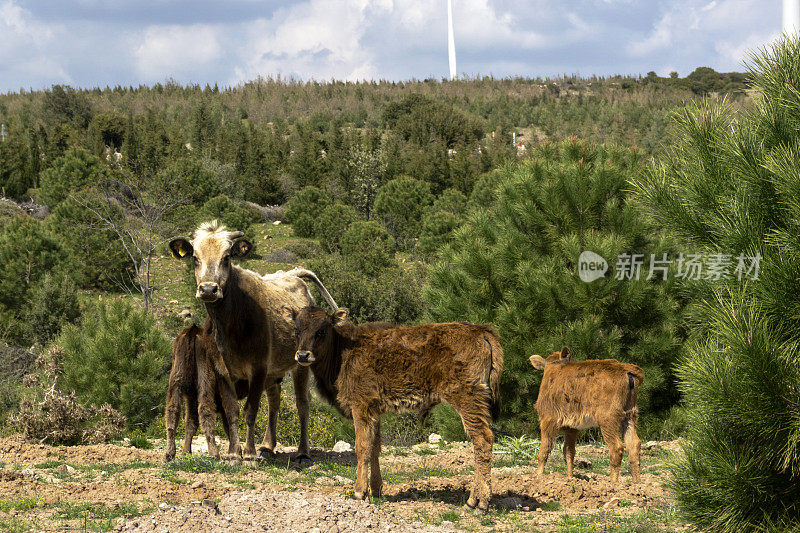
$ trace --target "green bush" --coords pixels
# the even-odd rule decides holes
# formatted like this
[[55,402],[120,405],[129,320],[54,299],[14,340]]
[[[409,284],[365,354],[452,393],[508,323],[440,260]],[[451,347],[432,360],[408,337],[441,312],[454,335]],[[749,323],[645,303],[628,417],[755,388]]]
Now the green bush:
[[[73,277],[81,287],[112,291],[118,291],[133,279],[133,270],[130,259],[120,245],[117,234],[97,218],[90,208],[101,201],[91,194],[83,194],[79,197],[68,198],[59,204],[45,221],[45,225],[69,254],[75,266]],[[113,214],[108,208],[113,205],[106,202],[102,207],[104,213],[121,221],[123,214],[120,210]]]
[[231,229],[235,229],[243,232],[247,231],[254,222],[258,221],[251,210],[245,207],[240,203],[224,195],[220,195],[208,200],[198,212],[197,223],[215,219],[219,221],[227,227]]
[[375,221],[358,221],[351,224],[349,228],[345,231],[340,240],[340,247],[343,255],[360,271],[367,274],[376,275],[382,270],[394,264],[394,240],[385,228]]
[[80,310],[76,286],[72,279],[64,273],[50,275],[48,272],[43,279],[29,290],[26,296],[26,302],[20,313],[22,322],[27,333],[26,338],[37,342],[43,345],[58,334],[65,325],[74,323],[80,315]]
[[422,225],[421,221],[427,207],[433,203],[434,198],[427,183],[404,175],[388,182],[378,190],[374,205],[374,211],[376,215],[383,223],[389,232],[404,249],[410,247],[413,240],[419,236]]
[[217,180],[217,174],[212,170],[205,168],[201,162],[193,159],[184,158],[172,161],[165,169],[158,173],[152,184],[152,188],[157,197],[166,196],[179,203],[198,206],[221,193],[221,187]]
[[41,173],[38,200],[52,209],[66,198],[70,194],[90,185],[98,184],[105,178],[105,168],[100,159],[81,148],[70,148],[60,157],[54,161],[52,166]]
[[573,140],[548,153],[535,153],[529,161],[503,169],[496,193],[497,201],[489,208],[475,208],[430,269],[430,282],[426,295],[430,319],[437,321],[465,321],[494,324],[500,334],[505,352],[505,369],[502,380],[504,422],[510,430],[529,434],[537,429],[534,407],[542,374],[531,367],[528,358],[534,354],[548,354],[566,344],[581,358],[613,358],[643,366],[646,378],[638,399],[643,417],[664,416],[677,400],[672,367],[681,345],[678,323],[679,306],[674,280],[647,279],[646,267],[640,279],[617,279],[616,271],[588,284],[577,276],[577,262],[582,251],[590,250],[607,259],[613,267],[621,253],[660,254],[668,250],[668,244],[626,200],[626,178],[638,169],[636,154],[628,150],[596,147]]
[[309,238],[314,236],[314,225],[315,221],[324,208],[328,206],[328,201],[320,189],[310,186],[301,190],[287,203],[285,216],[287,220],[293,227],[295,234],[299,237]]
[[0,235],[0,264],[4,273],[0,278],[0,305],[12,310],[19,309],[29,289],[49,272],[54,273],[68,268],[66,252],[57,240],[45,230],[44,224],[30,217],[20,217],[12,220]]
[[[800,143],[800,104],[795,86],[800,76],[800,39],[785,38],[752,57],[753,104],[745,111],[704,103],[688,107],[676,115],[677,138],[663,158],[633,184],[656,225],[679,236],[698,253],[727,255],[731,260],[730,277],[694,287],[690,293],[698,303],[691,307],[691,334],[685,358],[678,363],[680,387],[684,395],[687,423],[687,444],[672,473],[670,486],[683,513],[699,529],[713,531],[800,531],[800,405],[800,294],[796,287],[800,276],[799,161],[796,148]],[[739,279],[734,270],[740,257],[761,257],[756,271]]]
[[314,223],[314,234],[324,249],[328,252],[335,252],[339,250],[339,242],[343,234],[354,221],[359,220],[355,210],[352,206],[340,204],[332,204],[323,209]]
[[96,307],[85,312],[78,326],[67,326],[56,340],[56,344],[64,350],[62,387],[76,391],[81,400],[99,405],[107,403],[121,411],[127,419],[128,428],[145,428],[162,411],[170,362],[171,344],[152,316],[124,300],[115,299],[109,302],[99,302]]

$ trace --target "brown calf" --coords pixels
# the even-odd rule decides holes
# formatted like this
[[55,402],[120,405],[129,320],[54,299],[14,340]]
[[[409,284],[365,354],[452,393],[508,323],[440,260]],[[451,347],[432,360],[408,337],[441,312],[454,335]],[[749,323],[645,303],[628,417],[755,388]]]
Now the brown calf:
[[286,316],[294,322],[297,345],[296,359],[300,365],[310,366],[323,397],[332,402],[337,402],[352,412],[356,434],[357,473],[355,498],[366,498],[368,469],[372,496],[381,495],[382,481],[378,461],[381,446],[380,417],[384,412],[424,411],[443,401],[452,405],[460,415],[466,431],[474,445],[475,476],[467,507],[486,510],[491,494],[490,472],[494,437],[489,422],[499,407],[499,383],[503,365],[503,351],[491,327],[461,323],[431,324],[416,326],[391,326],[384,324],[366,324],[357,326],[345,321],[347,309],[340,309],[330,314],[318,307],[306,307],[299,311],[284,307]]
[[554,352],[545,359],[537,355],[531,356],[530,361],[533,366],[544,371],[536,406],[540,421],[541,441],[538,462],[538,474],[543,475],[546,462],[559,430],[564,430],[565,439],[563,452],[567,467],[567,475],[572,477],[573,463],[578,431],[599,426],[603,437],[609,449],[611,478],[614,483],[618,482],[623,450],[621,431],[630,461],[633,481],[638,483],[640,479],[640,441],[635,429],[638,419],[637,392],[644,379],[644,372],[640,367],[611,359],[570,362],[570,350],[565,345],[560,352]]
[[215,370],[215,365],[224,364],[217,348],[210,320],[202,329],[196,326],[184,328],[173,342],[172,364],[166,401],[165,420],[168,444],[165,459],[170,462],[175,456],[175,438],[182,397],[185,402],[185,430],[184,453],[191,454],[191,445],[200,421],[207,439],[209,455],[216,458],[220,456],[215,439],[215,423],[217,410],[221,413],[223,426],[229,440],[229,453],[241,455],[241,449],[238,442],[237,422],[239,409],[235,392],[231,390],[226,380]]

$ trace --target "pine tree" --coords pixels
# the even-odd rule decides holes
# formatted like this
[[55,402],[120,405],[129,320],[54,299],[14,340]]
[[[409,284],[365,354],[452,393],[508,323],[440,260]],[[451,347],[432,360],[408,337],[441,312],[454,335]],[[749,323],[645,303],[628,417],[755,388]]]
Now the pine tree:
[[644,268],[639,279],[617,279],[613,273],[587,284],[577,274],[578,257],[585,250],[593,251],[612,263],[623,253],[661,256],[669,248],[626,200],[626,178],[638,169],[638,156],[631,150],[599,148],[573,140],[559,146],[540,149],[530,160],[506,167],[485,184],[494,184],[494,202],[485,201],[473,207],[465,224],[454,231],[451,244],[441,252],[439,261],[431,267],[427,295],[430,317],[437,321],[492,322],[500,334],[506,359],[502,383],[505,413],[512,430],[529,432],[538,430],[533,412],[541,374],[533,371],[527,358],[534,354],[547,354],[566,344],[581,358],[613,358],[641,365],[645,370],[645,383],[640,393],[640,409],[649,416],[662,415],[677,401],[670,370],[680,345],[675,323],[678,306],[671,278],[646,280],[647,272]]
[[753,56],[750,64],[754,103],[747,111],[737,111],[723,105],[697,104],[677,114],[678,139],[663,161],[634,184],[658,224],[680,236],[687,243],[707,253],[760,258],[759,268],[749,276],[734,276],[694,288],[699,302],[692,310],[692,341],[678,372],[689,418],[685,457],[676,466],[670,484],[683,512],[699,528],[715,531],[795,531],[800,530],[800,294],[797,281],[800,277],[800,180],[800,99],[797,87],[800,80],[800,41],[787,38]]

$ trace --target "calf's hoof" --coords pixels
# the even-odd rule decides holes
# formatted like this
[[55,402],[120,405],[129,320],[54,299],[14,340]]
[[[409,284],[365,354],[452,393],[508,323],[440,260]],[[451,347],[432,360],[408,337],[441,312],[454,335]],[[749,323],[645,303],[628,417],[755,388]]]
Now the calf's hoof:
[[241,459],[243,455],[242,448],[239,444],[235,444],[237,445],[229,445],[228,451],[228,455]]
[[368,494],[365,492],[359,491],[355,491],[354,494],[354,499],[359,500],[364,500],[367,498]]
[[301,468],[305,468],[313,465],[313,460],[306,454],[298,454],[292,458],[292,463],[293,465]]

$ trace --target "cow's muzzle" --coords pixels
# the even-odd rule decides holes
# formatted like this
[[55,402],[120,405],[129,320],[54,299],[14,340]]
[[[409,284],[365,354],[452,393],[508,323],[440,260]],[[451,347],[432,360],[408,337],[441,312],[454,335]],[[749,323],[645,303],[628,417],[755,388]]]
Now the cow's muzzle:
[[313,352],[305,350],[298,350],[295,355],[295,359],[300,365],[307,366],[312,365],[315,361]]
[[196,297],[204,302],[212,302],[216,301],[222,297],[222,292],[218,284],[214,282],[203,282],[198,285]]

